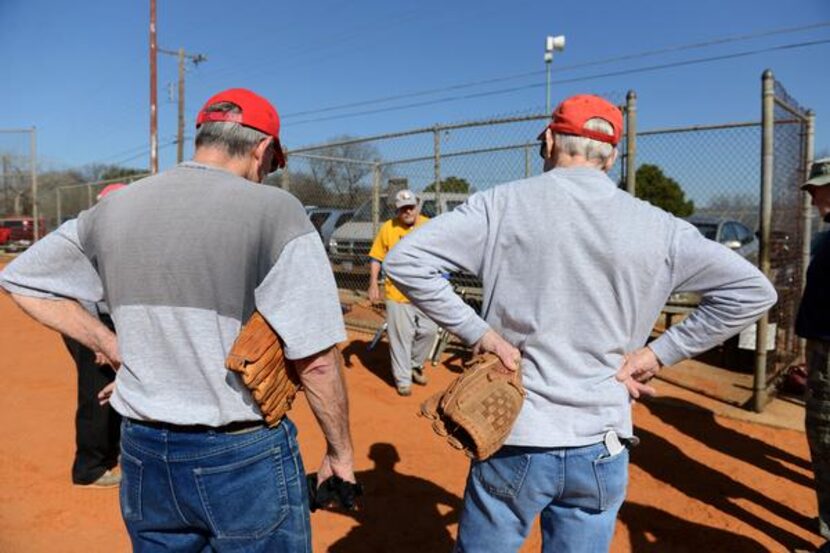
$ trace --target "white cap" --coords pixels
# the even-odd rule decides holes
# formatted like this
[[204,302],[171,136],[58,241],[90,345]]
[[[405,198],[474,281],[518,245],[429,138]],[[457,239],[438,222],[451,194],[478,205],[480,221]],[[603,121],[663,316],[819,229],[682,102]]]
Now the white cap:
[[418,205],[418,199],[416,195],[411,191],[406,189],[397,192],[395,198],[395,202],[396,210],[406,206],[414,206]]

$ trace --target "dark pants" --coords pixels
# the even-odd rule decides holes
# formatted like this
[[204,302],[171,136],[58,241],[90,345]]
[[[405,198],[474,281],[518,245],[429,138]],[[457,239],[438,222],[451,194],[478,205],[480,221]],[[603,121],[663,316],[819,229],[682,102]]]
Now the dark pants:
[[830,551],[830,342],[815,340],[808,340],[807,345],[808,379],[808,391],[806,405],[806,432],[811,454],[815,477],[815,483],[818,501],[819,521],[819,532],[829,542],[824,546]]
[[[76,365],[78,378],[77,393],[77,407],[75,420],[76,434],[76,452],[72,470],[72,481],[76,484],[90,484],[99,478],[109,469],[118,463],[121,417],[109,405],[103,406],[98,404],[97,393],[114,379],[114,370],[108,366],[99,366],[94,363],[95,356],[92,351],[71,338],[64,337],[64,341]],[[112,322],[108,315],[101,315],[102,322],[112,329]]]

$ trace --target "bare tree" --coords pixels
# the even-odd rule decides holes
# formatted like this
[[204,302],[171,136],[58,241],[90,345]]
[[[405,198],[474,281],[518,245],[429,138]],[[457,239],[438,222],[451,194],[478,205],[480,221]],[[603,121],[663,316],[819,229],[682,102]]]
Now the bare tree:
[[[350,143],[352,144],[335,145],[318,149],[313,152],[315,156],[352,160],[359,163],[313,158],[308,160],[312,178],[319,184],[350,205],[356,205],[360,199],[366,196],[367,191],[371,186],[372,163],[380,159],[380,153],[375,145],[368,143]],[[351,137],[345,136],[333,138],[333,141],[346,141]]]

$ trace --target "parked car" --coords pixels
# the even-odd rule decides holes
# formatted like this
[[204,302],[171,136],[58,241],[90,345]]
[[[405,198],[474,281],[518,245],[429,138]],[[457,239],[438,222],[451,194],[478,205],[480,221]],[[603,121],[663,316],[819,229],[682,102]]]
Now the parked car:
[[[349,221],[344,224],[333,233],[328,241],[328,250],[333,269],[337,272],[369,274],[368,256],[374,236],[372,225],[372,203],[371,199],[360,206]],[[441,198],[442,212],[448,212],[463,203],[469,195],[462,193],[442,193]],[[434,193],[427,192],[418,194],[421,200],[421,212],[428,217],[435,217],[438,213],[436,199]],[[379,220],[380,224],[395,216],[395,208],[390,203],[386,194],[380,196],[380,209]]]
[[353,209],[318,207],[307,208],[307,213],[312,223],[319,233],[324,244],[328,243],[333,233],[351,219],[354,213]]
[[[696,215],[686,218],[705,238],[715,241],[731,249],[757,266],[759,247],[759,242],[754,232],[741,222],[720,217]],[[692,292],[673,293],[668,303],[675,305],[697,305],[700,301],[700,294]]]
[[704,237],[722,244],[757,265],[759,242],[754,232],[741,222],[724,218],[708,216],[692,216],[685,219],[698,229]]

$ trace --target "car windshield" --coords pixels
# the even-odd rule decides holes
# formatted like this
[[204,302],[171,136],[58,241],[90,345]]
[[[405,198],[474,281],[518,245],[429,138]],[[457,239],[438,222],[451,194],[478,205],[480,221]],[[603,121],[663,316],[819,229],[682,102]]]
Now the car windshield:
[[705,238],[712,240],[716,240],[717,234],[717,224],[709,223],[693,223],[694,225]]
[[[354,222],[372,222],[372,202],[368,201],[359,208],[351,219]],[[379,220],[381,221],[385,221],[395,216],[395,211],[385,200],[385,198],[381,198]]]

